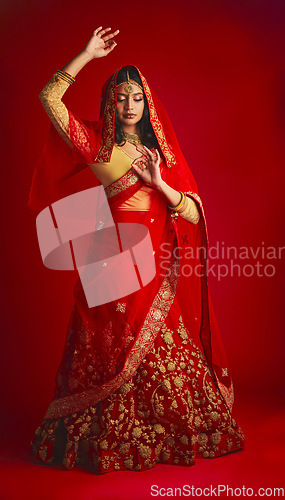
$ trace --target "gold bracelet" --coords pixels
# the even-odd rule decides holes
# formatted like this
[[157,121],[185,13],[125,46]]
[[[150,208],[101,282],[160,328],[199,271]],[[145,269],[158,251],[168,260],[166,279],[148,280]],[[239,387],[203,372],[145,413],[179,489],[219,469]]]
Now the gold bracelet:
[[75,82],[75,78],[70,75],[69,73],[65,72],[62,70],[57,70],[56,74],[65,81],[70,84],[74,83]]
[[74,83],[75,79],[72,75],[67,72],[60,69],[59,68],[58,72],[70,79],[71,79]]
[[181,199],[178,205],[174,206],[168,205],[170,204],[167,204],[169,209],[176,211],[183,206],[183,205],[185,201],[185,194],[183,192],[179,191],[178,191],[181,195]]
[[177,210],[179,214],[180,215],[186,211],[190,208],[189,199],[186,195],[185,198],[185,202],[181,208],[182,209]]
[[56,78],[66,82],[70,85],[74,82],[70,80],[66,77],[58,72],[56,72]]

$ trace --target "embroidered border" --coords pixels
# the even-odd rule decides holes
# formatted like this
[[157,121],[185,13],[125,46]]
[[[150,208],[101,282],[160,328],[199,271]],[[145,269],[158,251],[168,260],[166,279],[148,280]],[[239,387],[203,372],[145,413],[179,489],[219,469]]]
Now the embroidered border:
[[105,188],[105,192],[108,199],[123,191],[134,184],[139,181],[139,176],[134,173],[130,169],[121,177]]
[[116,77],[119,70],[113,75],[113,77],[110,82],[108,90],[108,94],[104,111],[103,128],[102,137],[102,141],[97,155],[94,161],[99,162],[109,162],[111,155],[114,143],[115,123],[115,115],[117,103],[116,102]]
[[138,68],[136,68],[140,76],[148,103],[150,116],[150,120],[156,136],[160,147],[165,157],[166,161],[168,167],[171,167],[177,163],[174,155],[168,146],[162,125],[159,119],[154,105],[153,100],[150,89],[147,82],[145,78],[141,73]]

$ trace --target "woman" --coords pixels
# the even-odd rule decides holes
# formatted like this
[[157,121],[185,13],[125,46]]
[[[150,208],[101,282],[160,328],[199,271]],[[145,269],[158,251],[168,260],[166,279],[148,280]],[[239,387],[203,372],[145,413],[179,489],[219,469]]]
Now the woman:
[[[36,459],[47,464],[57,464],[68,470],[78,464],[98,473],[120,470],[145,470],[160,462],[170,464],[193,465],[196,458],[214,458],[244,447],[243,432],[232,417],[233,387],[207,287],[207,231],[203,207],[194,178],[182,154],[165,110],[141,73],[135,66],[124,66],[115,72],[103,86],[99,122],[82,121],[65,107],[61,99],[79,71],[90,61],[107,55],[116,47],[115,36],[119,33],[98,27],[82,52],[54,76],[41,92],[40,98],[53,124],[42,160],[35,172],[29,202],[31,208],[39,210],[66,196],[92,186],[103,185],[115,224],[136,222],[147,227],[151,237],[156,268],[155,278],[137,291],[96,307],[88,307],[80,279],[75,286],[75,303],[70,320],[62,361],[57,373],[54,397],[42,423],[37,429],[31,444],[31,452]],[[104,242],[106,250],[113,245],[107,235]]]

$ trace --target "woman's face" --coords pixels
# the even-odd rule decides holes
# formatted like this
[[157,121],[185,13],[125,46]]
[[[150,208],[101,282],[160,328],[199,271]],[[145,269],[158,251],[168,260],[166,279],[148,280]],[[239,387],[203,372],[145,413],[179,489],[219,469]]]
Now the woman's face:
[[123,128],[131,128],[139,122],[143,115],[144,105],[144,101],[142,89],[133,83],[131,83],[133,90],[132,94],[125,91],[126,83],[123,83],[117,87],[117,119],[121,124]]

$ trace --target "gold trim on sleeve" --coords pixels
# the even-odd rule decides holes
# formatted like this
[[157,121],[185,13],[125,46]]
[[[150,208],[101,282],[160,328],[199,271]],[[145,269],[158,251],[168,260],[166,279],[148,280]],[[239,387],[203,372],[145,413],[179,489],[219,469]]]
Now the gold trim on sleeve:
[[55,73],[52,78],[45,86],[40,93],[39,96],[45,110],[52,123],[60,135],[72,149],[72,143],[70,138],[69,121],[69,115],[68,110],[62,100],[63,95],[70,86],[68,82],[64,80],[56,73]]
[[181,217],[190,222],[194,224],[198,223],[200,219],[200,215],[195,201],[190,199],[189,196],[186,196],[186,203],[183,205],[182,210],[178,211],[178,213]]

